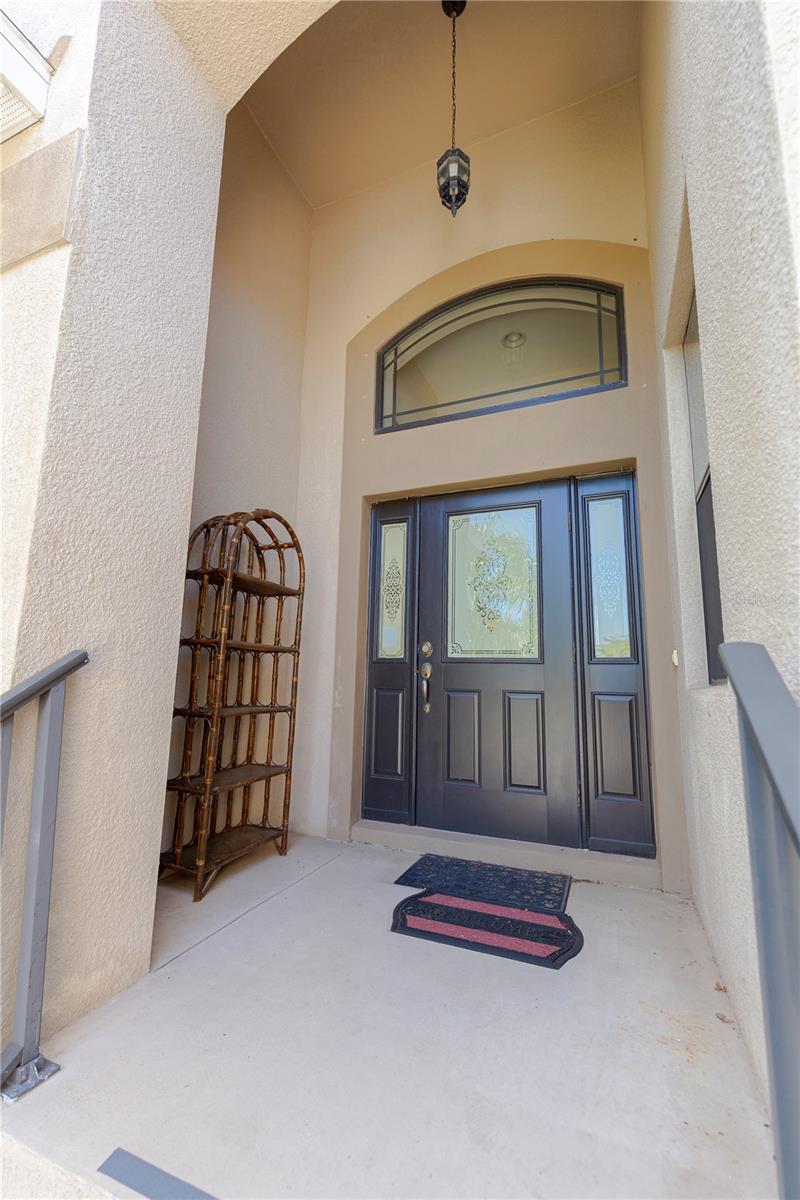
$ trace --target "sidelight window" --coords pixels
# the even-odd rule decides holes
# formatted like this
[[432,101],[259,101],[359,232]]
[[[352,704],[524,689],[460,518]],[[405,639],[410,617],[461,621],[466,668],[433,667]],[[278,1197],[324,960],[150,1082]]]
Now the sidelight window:
[[405,654],[406,574],[407,546],[407,521],[384,522],[381,527],[380,560],[380,583],[379,636],[378,656],[382,659],[403,659]]
[[630,608],[629,556],[626,541],[626,496],[621,494],[587,500],[591,608],[592,660],[628,660],[632,659]]
[[621,289],[579,280],[538,280],[504,285],[468,295],[426,316],[383,349],[379,356],[376,432],[382,432],[617,388],[627,383],[624,345]]

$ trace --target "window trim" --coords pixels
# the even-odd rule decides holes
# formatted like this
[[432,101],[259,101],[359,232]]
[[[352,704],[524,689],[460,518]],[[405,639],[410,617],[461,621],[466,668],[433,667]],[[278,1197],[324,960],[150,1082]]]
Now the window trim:
[[[706,660],[707,685],[713,687],[728,683],[727,672],[719,654],[719,646],[724,640],[724,631],[715,520],[713,509],[713,491],[710,464],[710,455],[699,484],[695,486],[694,445],[694,433],[692,427],[691,390],[686,353],[686,340],[693,315],[697,323],[697,339],[701,368],[701,395],[703,391],[702,370],[702,350],[699,328],[696,288],[693,287],[689,310],[680,346],[682,355],[689,435],[689,449],[695,519],[696,541],[698,551]],[[711,536],[709,545],[703,533],[700,516],[700,506],[707,490],[711,507]],[[719,609],[719,630],[720,642],[714,646],[712,630]],[[714,561],[713,582],[713,595],[709,588],[709,567],[712,556]],[[703,419],[706,425],[707,438],[707,418],[703,394]]]
[[[374,426],[373,433],[380,435],[494,413],[535,406],[581,396],[617,390],[628,386],[628,366],[623,287],[615,284],[583,277],[557,276],[534,276],[518,278],[484,286],[459,295],[429,310],[407,325],[377,349],[376,357],[376,376]],[[601,292],[614,296],[616,301],[618,368],[620,379],[615,382],[523,399],[446,415],[385,426],[383,425],[384,369],[383,361],[385,354],[416,330],[433,320],[459,308],[474,300],[497,295],[527,286],[583,288],[588,291]]]
[[[473,664],[489,663],[495,665],[519,664],[530,666],[544,665],[545,658],[543,610],[542,537],[542,521],[541,500],[524,500],[487,509],[485,505],[479,507],[477,499],[480,495],[480,490],[476,496],[476,506],[468,509],[445,509],[442,515],[444,544],[446,558],[443,575],[441,603],[442,627],[440,632],[443,662]],[[492,512],[507,511],[533,508],[536,513],[536,565],[537,583],[536,590],[538,655],[534,657],[492,657],[484,655],[451,655],[450,648],[452,643],[450,637],[450,519],[454,516],[467,517]]]
[[[587,605],[588,661],[591,666],[618,665],[639,665],[639,649],[635,627],[634,562],[632,541],[633,519],[629,494],[627,489],[583,495],[582,509],[586,583],[587,587]],[[628,607],[628,633],[630,653],[627,657],[598,657],[594,634],[594,623],[596,599],[593,578],[591,553],[592,549],[590,518],[590,504],[610,499],[620,499],[622,503],[623,533],[625,554],[626,592]]]

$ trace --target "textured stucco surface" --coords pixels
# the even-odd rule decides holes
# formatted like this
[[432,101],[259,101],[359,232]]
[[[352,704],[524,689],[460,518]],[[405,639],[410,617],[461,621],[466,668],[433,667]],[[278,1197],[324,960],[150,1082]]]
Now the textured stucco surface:
[[[31,541],[39,495],[51,394],[70,259],[70,246],[61,244],[7,268],[2,275],[2,656],[0,688],[4,689],[21,676],[15,672],[18,633],[25,595],[46,592],[48,584],[30,579],[28,572]],[[50,86],[46,119],[3,144],[1,160],[4,170],[24,172],[31,157],[48,156],[53,143],[76,136],[86,122],[100,4],[76,3],[60,10],[23,0],[6,0],[4,10],[43,52],[48,55],[62,35],[70,38]],[[2,959],[3,1043],[8,1035],[12,1014],[11,996],[14,977],[27,833],[36,713],[33,705],[15,717],[14,746],[3,854]],[[29,209],[33,224],[40,219],[39,207]],[[46,652],[37,667],[57,656]],[[9,220],[4,202],[3,221]]]
[[81,131],[74,131],[4,168],[0,177],[0,191],[3,203],[3,217],[0,235],[0,265],[3,269],[68,240],[72,205],[76,193],[80,167]]
[[4,398],[2,421],[3,464],[2,477],[2,688],[9,686],[12,677],[17,631],[25,587],[27,564],[47,418],[49,394],[58,342],[59,323],[70,252],[65,244],[48,253],[9,269],[2,275],[2,390]]
[[455,221],[436,201],[431,164],[373,190],[315,211],[312,223],[311,277],[303,388],[298,530],[314,572],[309,574],[304,632],[304,662],[314,664],[313,676],[305,675],[298,716],[293,811],[298,828],[323,835],[328,829],[333,706],[351,703],[351,697],[334,695],[336,607],[347,345],[367,323],[421,282],[458,263],[495,248],[540,240],[570,238],[644,245],[646,237],[636,82],[622,85],[586,101],[465,148],[471,156],[474,183],[469,200]]
[[797,634],[800,599],[800,516],[796,483],[798,448],[798,297],[787,186],[785,61],[774,62],[762,4],[664,4],[644,5],[641,82],[645,160],[656,332],[664,351],[661,385],[663,426],[669,449],[668,485],[674,514],[670,550],[682,676],[681,709],[694,893],[750,1049],[764,1078],[763,1037],[735,703],[730,687],[707,687],[692,483],[679,349],[694,276],[696,282],[725,638],[764,643],[796,696],[800,693]]
[[171,25],[200,70],[224,110],[229,110],[278,55],[308,27],[332,6],[337,0],[190,0],[156,0],[157,7]]
[[[59,1027],[146,972],[149,958],[187,531],[189,527],[225,114],[260,72],[330,4],[323,2],[163,3],[172,25],[152,2],[40,5],[29,0],[8,0],[8,13],[47,54],[64,35],[72,37],[53,80],[46,119],[3,147],[7,165],[77,128],[86,129],[82,184],[76,205],[72,245],[26,261],[7,272],[16,305],[9,327],[21,352],[4,361],[4,380],[24,402],[10,426],[19,444],[4,444],[15,465],[8,487],[16,489],[4,572],[4,683],[14,681],[80,644],[91,653],[91,665],[70,685],[63,757],[45,1003],[45,1030]],[[15,851],[4,881],[4,989],[11,985],[18,927],[28,721],[23,723],[12,789]],[[26,348],[35,361],[28,382]]]
[[228,115],[224,148],[192,508],[192,526],[217,513],[267,506],[295,521],[300,447],[300,409],[308,286],[311,210],[283,169],[244,104],[237,105]]
[[[3,384],[15,410],[4,422],[4,450],[11,464],[4,473],[3,686],[80,644],[89,648],[93,663],[70,687],[62,772],[45,1006],[45,1029],[63,1024],[147,971],[187,532],[189,522],[225,113],[257,76],[329,3],[164,4],[180,28],[180,39],[154,3],[74,3],[67,6],[10,0],[3,7],[43,52],[59,59],[44,120],[3,146],[3,165],[13,164],[74,129],[85,129],[85,154],[71,248],[62,247],[20,263],[5,274]],[[10,799],[9,854],[4,878],[3,993],[8,997],[16,956],[30,739],[21,720]]]
[[[77,207],[40,470],[15,671],[17,679],[79,645],[88,648],[92,662],[70,686],[62,764],[45,1005],[47,1028],[63,1024],[147,971],[172,691],[204,349],[224,115],[197,69],[154,6],[109,4],[101,10],[88,111],[84,181]],[[16,905],[7,902],[3,912],[10,931],[3,966],[12,965]],[[175,129],[184,131],[180,152],[176,154]]]
[[[69,258],[69,248],[61,245],[38,257],[17,264],[3,273],[2,416],[2,687],[9,685],[13,675],[17,632],[23,597],[49,400]],[[46,119],[4,143],[0,149],[2,169],[11,168],[60,139],[85,126],[100,3],[75,3],[69,6],[44,6],[32,0],[5,0],[4,11],[46,55],[63,35],[71,39],[50,84]],[[3,224],[7,220],[4,203]]]
[[793,2],[768,2],[764,6],[765,30],[768,43],[784,166],[792,218],[791,222],[794,239],[795,263],[800,271],[800,4]]

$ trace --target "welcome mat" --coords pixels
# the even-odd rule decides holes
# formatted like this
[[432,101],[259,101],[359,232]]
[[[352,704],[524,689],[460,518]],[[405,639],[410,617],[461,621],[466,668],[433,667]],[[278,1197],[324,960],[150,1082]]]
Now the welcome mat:
[[563,912],[566,908],[572,876],[541,871],[528,870],[431,854],[425,854],[396,880],[396,884],[409,887],[428,888],[451,895],[548,912]]
[[556,969],[579,953],[583,945],[582,933],[564,910],[571,881],[570,876],[503,867],[434,855],[425,855],[394,882],[406,886],[424,886],[424,891],[399,902],[394,911],[391,929],[395,932]]

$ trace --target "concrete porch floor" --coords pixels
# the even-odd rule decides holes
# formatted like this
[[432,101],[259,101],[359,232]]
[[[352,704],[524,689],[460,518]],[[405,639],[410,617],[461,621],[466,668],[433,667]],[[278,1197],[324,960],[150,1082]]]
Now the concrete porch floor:
[[[392,909],[408,891],[391,882],[417,856],[401,851],[297,837],[283,861],[269,849],[223,872],[203,903],[192,906],[187,881],[172,878],[159,886],[152,975],[47,1042],[44,1052],[62,1065],[58,1075],[3,1114],[11,1147],[5,1197],[128,1196],[136,1194],[95,1171],[117,1146],[223,1200],[270,1197],[768,1197],[775,1191],[770,1130],[738,1030],[714,1014],[732,1015],[692,903],[661,893],[575,882],[568,908],[586,938],[583,952],[558,972],[388,933]],[[59,1165],[62,1181],[45,1189],[35,1155]]]

